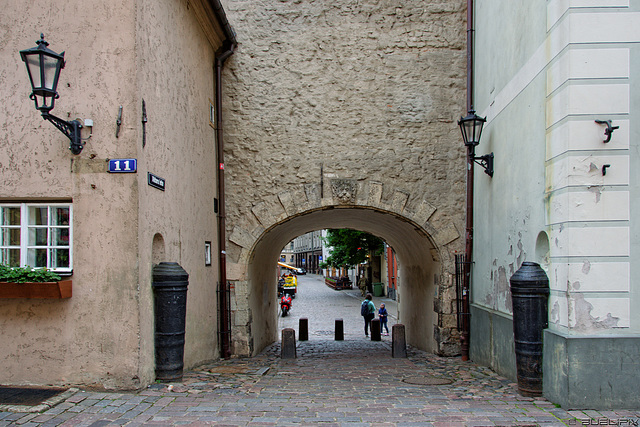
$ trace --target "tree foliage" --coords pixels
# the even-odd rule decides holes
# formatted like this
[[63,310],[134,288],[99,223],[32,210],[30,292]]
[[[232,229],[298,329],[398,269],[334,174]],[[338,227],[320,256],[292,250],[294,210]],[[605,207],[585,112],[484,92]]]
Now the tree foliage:
[[381,254],[384,248],[384,240],[365,232],[349,229],[329,229],[326,238],[323,239],[326,245],[331,248],[331,254],[325,261],[327,265],[337,268],[346,267],[351,267],[364,262],[368,254],[378,255]]

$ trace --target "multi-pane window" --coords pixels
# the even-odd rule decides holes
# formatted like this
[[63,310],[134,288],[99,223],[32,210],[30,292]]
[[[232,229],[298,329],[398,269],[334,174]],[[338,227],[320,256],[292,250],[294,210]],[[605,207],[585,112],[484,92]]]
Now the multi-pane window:
[[40,204],[22,203],[20,204],[0,204],[0,263],[12,267],[29,266],[35,268],[45,267],[48,269],[63,272],[72,270],[72,204]]

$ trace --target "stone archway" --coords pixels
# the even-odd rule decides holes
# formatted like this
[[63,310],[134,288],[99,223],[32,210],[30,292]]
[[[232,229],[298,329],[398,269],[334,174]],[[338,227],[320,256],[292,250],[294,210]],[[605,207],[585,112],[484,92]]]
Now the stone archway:
[[326,228],[351,228],[369,232],[382,238],[395,249],[399,262],[399,319],[406,327],[408,344],[442,355],[458,354],[459,348],[455,326],[453,273],[455,269],[451,254],[455,250],[459,234],[454,225],[435,216],[436,208],[426,201],[415,204],[415,210],[407,209],[407,202],[412,196],[402,191],[391,191],[388,199],[383,199],[383,185],[375,182],[338,179],[330,181],[330,191],[325,192],[321,185],[306,185],[296,191],[281,193],[276,200],[262,202],[254,207],[251,217],[246,218],[246,228],[236,225],[230,235],[228,248],[229,266],[228,276],[232,284],[232,328],[234,353],[240,355],[254,355],[277,339],[275,265],[281,250],[291,239],[308,231]]

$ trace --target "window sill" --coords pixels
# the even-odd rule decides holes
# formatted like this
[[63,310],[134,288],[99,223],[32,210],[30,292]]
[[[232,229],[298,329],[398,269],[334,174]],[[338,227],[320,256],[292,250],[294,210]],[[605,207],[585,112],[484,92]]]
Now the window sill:
[[64,280],[57,282],[34,282],[22,283],[0,282],[0,299],[16,298],[61,299],[71,298],[72,294],[72,280]]

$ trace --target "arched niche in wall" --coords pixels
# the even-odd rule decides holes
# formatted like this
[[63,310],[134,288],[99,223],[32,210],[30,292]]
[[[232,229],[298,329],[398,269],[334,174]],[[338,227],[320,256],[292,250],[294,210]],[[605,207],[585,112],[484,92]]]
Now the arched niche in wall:
[[550,247],[548,234],[544,231],[541,231],[538,235],[536,240],[535,253],[535,262],[539,264],[544,270],[548,272],[550,264]]
[[163,236],[159,233],[156,233],[153,238],[152,247],[152,264],[155,265],[161,262],[166,261],[165,256],[165,244]]

